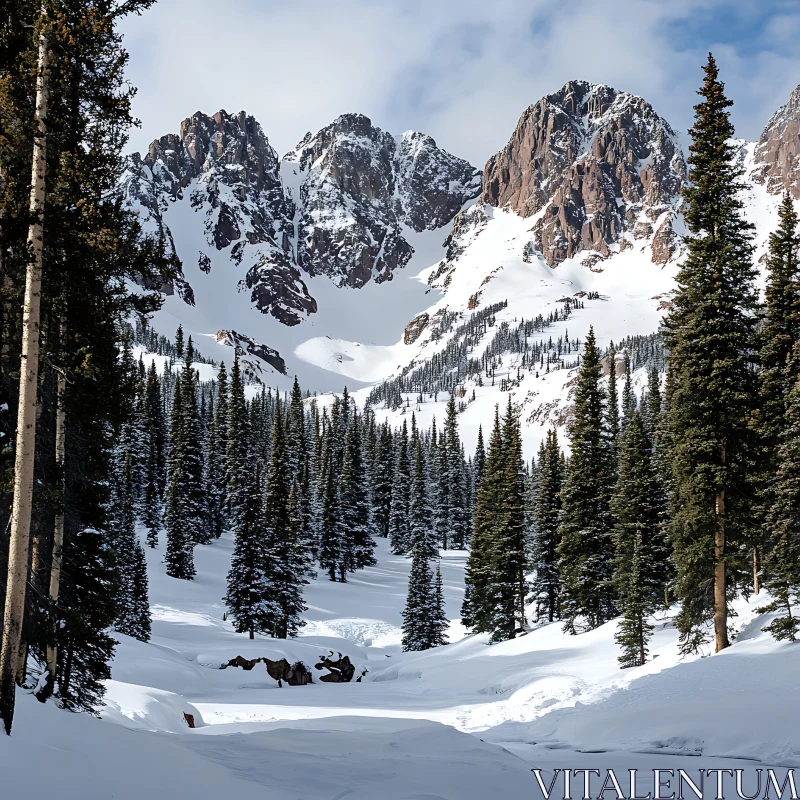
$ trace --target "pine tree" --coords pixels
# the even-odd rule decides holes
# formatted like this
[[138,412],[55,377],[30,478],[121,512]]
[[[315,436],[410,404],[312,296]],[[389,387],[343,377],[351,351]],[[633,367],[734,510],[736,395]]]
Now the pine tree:
[[244,496],[247,491],[250,468],[248,463],[249,419],[245,397],[243,380],[237,354],[231,371],[230,390],[228,405],[228,434],[226,452],[226,495],[229,525],[236,530],[244,503]]
[[441,564],[437,564],[436,574],[434,580],[433,617],[431,629],[431,646],[439,646],[447,644],[447,632],[449,628],[449,621],[446,614],[446,610],[443,581],[441,570]]
[[208,526],[212,538],[220,538],[226,526],[227,488],[228,403],[227,372],[223,361],[220,365],[216,383],[216,401],[213,411],[213,417],[209,426],[207,443],[205,481],[207,497]]
[[180,323],[176,331],[175,340],[175,349],[176,355],[178,359],[184,359],[184,334],[183,329]]
[[686,223],[690,233],[686,240],[688,255],[679,272],[672,308],[665,322],[665,345],[668,350],[668,396],[672,490],[671,534],[678,571],[675,590],[683,605],[677,620],[682,652],[695,652],[706,640],[705,624],[713,618],[716,651],[728,646],[727,603],[736,581],[737,561],[741,556],[752,514],[753,431],[750,422],[756,391],[752,361],[756,299],[752,253],[752,227],[743,217],[743,202],[738,198],[742,169],[731,141],[734,131],[727,109],[733,104],[726,97],[713,57],[709,55],[691,134],[689,186],[684,190]]
[[436,541],[432,508],[429,501],[427,486],[428,482],[421,443],[418,438],[415,445],[414,462],[414,471],[411,486],[408,515],[409,519],[409,533],[412,552],[419,550],[428,560],[438,558],[439,552]]
[[622,602],[622,614],[614,640],[622,649],[622,655],[617,658],[622,668],[641,666],[646,662],[648,653],[647,647],[653,628],[647,618],[650,612],[650,604],[642,585],[643,562],[642,547],[642,533],[636,532],[633,538],[633,548],[628,569],[626,594]]
[[343,574],[342,563],[342,556],[343,552],[342,543],[344,533],[341,518],[340,491],[338,482],[336,478],[336,468],[334,462],[334,456],[330,447],[326,447],[323,465],[323,469],[320,526],[320,567],[328,573],[329,580],[336,581],[338,576]]
[[384,538],[389,538],[391,511],[395,457],[392,435],[388,422],[384,422],[380,429],[374,464],[373,501],[374,517],[378,535]]
[[430,648],[434,624],[435,591],[432,581],[430,562],[423,542],[418,542],[412,549],[412,561],[410,571],[406,604],[402,614],[403,621],[402,628],[403,632],[402,645],[404,651],[422,651]]
[[620,434],[620,427],[619,402],[617,386],[617,352],[612,342],[608,356],[609,370],[609,377],[606,401],[606,427],[613,463],[616,467],[617,445]]
[[341,479],[342,528],[346,532],[347,552],[344,557],[347,571],[354,571],[376,564],[374,553],[375,543],[373,537],[374,532],[365,466],[362,457],[358,415],[353,411],[346,438],[343,469]]
[[520,425],[509,395],[506,414],[503,421],[502,443],[503,447],[503,491],[501,503],[502,525],[494,556],[497,563],[498,584],[507,587],[503,593],[512,596],[519,626],[523,629],[526,624],[525,601],[527,590],[525,572],[527,564],[526,551],[526,532],[524,504],[524,468]]
[[192,361],[194,354],[190,336],[185,351],[186,360],[174,393],[170,435],[169,485],[167,491],[165,518],[167,541],[165,560],[168,576],[191,580],[195,574],[193,550],[194,545],[208,540],[207,518],[205,511],[202,452],[201,448],[195,379]]
[[457,410],[454,397],[452,394],[447,405],[444,429],[445,445],[446,449],[447,483],[449,494],[449,507],[448,512],[451,546],[457,549],[465,549],[471,525],[468,513],[468,503],[467,480],[462,446],[458,430]]
[[146,642],[150,640],[151,632],[151,621],[146,556],[141,544],[138,540],[135,542],[132,566],[132,598],[128,628],[128,634],[141,641]]
[[660,481],[652,461],[651,445],[640,414],[635,411],[620,443],[618,478],[612,500],[612,509],[615,519],[613,534],[616,550],[614,560],[614,583],[623,618],[616,641],[623,647],[623,656],[619,661],[624,666],[637,666],[643,664],[646,656],[649,633],[652,629],[645,620],[662,602],[668,571],[668,550],[663,528],[665,517],[665,504]]
[[759,399],[755,422],[760,438],[758,472],[759,518],[762,524],[754,526],[753,549],[753,582],[758,592],[758,561],[764,545],[762,533],[768,513],[774,502],[774,476],[778,469],[778,451],[782,432],[786,424],[786,412],[788,396],[800,376],[797,361],[792,356],[796,343],[800,340],[800,260],[798,253],[800,238],[797,232],[798,220],[791,197],[787,191],[778,209],[779,222],[778,229],[770,235],[767,261],[766,310],[760,332],[760,364]]
[[[793,610],[800,602],[800,522],[797,511],[800,500],[800,382],[796,381],[790,391],[786,416],[786,427],[782,434],[777,458],[778,468],[771,494],[773,501],[767,517],[768,550],[763,562],[764,583],[772,598],[772,602],[757,610],[761,613],[779,613],[777,617],[763,629],[771,633],[777,639],[795,641],[800,627],[800,618]],[[795,359],[800,358],[800,346],[795,346]]]
[[407,424],[404,419],[403,427],[396,448],[396,460],[394,472],[390,513],[390,527],[389,532],[392,552],[397,555],[403,555],[410,551],[411,543],[411,537],[409,523],[409,512],[411,473]]
[[278,639],[296,635],[297,630],[304,624],[300,617],[306,607],[303,601],[303,585],[309,582],[305,578],[308,569],[306,549],[304,545],[303,524],[299,501],[299,485],[291,472],[285,428],[280,403],[276,403],[272,429],[272,445],[263,511],[263,518],[265,558],[264,575],[269,600],[268,631]]
[[476,493],[474,515],[472,543],[465,571],[465,592],[461,610],[462,623],[469,629],[479,632],[494,632],[495,616],[495,604],[492,589],[492,577],[491,562],[497,512],[500,504],[501,492],[502,441],[499,411],[496,407],[494,423],[487,456],[482,471],[480,485]]
[[133,475],[132,459],[129,453],[119,453],[114,476],[113,513],[114,552],[117,576],[117,616],[115,627],[121,633],[134,637],[138,624],[134,583],[134,571],[136,556],[136,544]]
[[624,383],[622,395],[622,416],[620,424],[620,438],[624,435],[628,425],[634,413],[637,409],[637,402],[635,393],[633,389],[630,359],[626,353],[624,363]]
[[259,461],[248,484],[236,534],[230,569],[227,578],[226,608],[238,634],[247,632],[252,640],[255,633],[271,633],[276,611],[273,601],[269,597],[270,588],[266,573],[266,539],[264,531],[263,497],[264,492],[261,465]]
[[610,494],[613,469],[603,411],[603,392],[600,382],[600,358],[593,330],[590,328],[576,382],[574,416],[568,426],[572,454],[568,464],[563,488],[558,567],[561,578],[561,615],[565,621],[564,630],[574,634],[582,627],[593,629],[616,615],[612,578],[613,543],[611,536]]
[[559,518],[561,507],[561,491],[564,479],[562,460],[556,430],[548,432],[540,457],[539,478],[534,504],[534,534],[533,549],[531,561],[536,574],[532,586],[532,597],[536,600],[537,620],[546,617],[550,623],[559,616],[559,596],[560,580],[558,568]]

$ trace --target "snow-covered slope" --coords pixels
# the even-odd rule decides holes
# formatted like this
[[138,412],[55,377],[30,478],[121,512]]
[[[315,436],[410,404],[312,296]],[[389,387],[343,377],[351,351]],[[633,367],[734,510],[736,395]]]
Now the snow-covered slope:
[[[147,645],[121,636],[101,721],[39,705],[31,695],[19,693],[14,735],[0,747],[0,786],[5,796],[44,797],[57,784],[63,797],[90,800],[191,797],[202,800],[258,794],[278,800],[327,800],[331,798],[477,800],[496,794],[511,798],[541,797],[530,768],[539,767],[549,782],[556,767],[614,769],[623,777],[629,768],[641,768],[640,797],[651,789],[652,768],[683,768],[697,780],[697,769],[745,769],[749,787],[755,768],[800,766],[800,752],[794,724],[799,708],[795,688],[800,652],[794,644],[777,644],[760,630],[768,620],[753,612],[761,598],[735,603],[738,635],[731,649],[717,656],[679,660],[671,612],[656,616],[651,660],[643,667],[619,670],[614,621],[580,637],[563,634],[558,623],[538,627],[516,640],[489,646],[485,635],[467,636],[456,619],[450,626],[450,645],[422,653],[401,653],[399,629],[410,561],[391,554],[381,539],[376,565],[354,575],[346,585],[318,579],[307,588],[307,624],[298,638],[287,642],[235,633],[224,617],[222,597],[233,542],[227,534],[218,542],[196,548],[197,579],[189,583],[164,576],[163,549],[148,552],[154,639]],[[316,676],[313,685],[279,688],[260,663],[252,671],[219,666],[236,656],[302,659]],[[322,684],[314,664],[331,650],[347,655],[368,673],[359,683]],[[448,615],[456,617],[463,592],[464,551],[443,551],[442,564]],[[191,714],[197,727],[189,729],[183,714]]]

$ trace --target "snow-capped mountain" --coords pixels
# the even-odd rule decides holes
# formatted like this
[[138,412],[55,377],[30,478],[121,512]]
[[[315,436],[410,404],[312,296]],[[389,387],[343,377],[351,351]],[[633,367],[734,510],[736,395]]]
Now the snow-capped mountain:
[[[304,276],[328,275],[337,285],[361,287],[372,279],[379,283],[391,279],[394,271],[407,265],[415,249],[403,232],[435,229],[449,223],[465,202],[479,195],[482,177],[470,164],[439,149],[431,137],[412,131],[396,137],[377,128],[364,115],[346,114],[315,135],[309,134],[281,162],[258,122],[243,111],[233,116],[221,110],[211,117],[198,112],[181,123],[180,131],[154,140],[145,156],[131,155],[122,185],[129,201],[139,207],[150,225],[162,229],[168,242],[175,247],[171,223],[176,205],[186,205],[196,213],[195,227],[202,232],[202,246],[194,253],[178,252],[184,265],[194,261],[206,275],[212,268],[212,252],[221,253],[244,274],[236,279],[240,290],[247,293],[255,309],[291,327],[318,310],[318,302],[309,292]],[[184,277],[178,280],[178,294],[188,303],[195,301],[193,287]]]
[[[262,347],[273,356],[264,370],[281,385],[296,373],[310,390],[337,390],[347,383],[362,403],[369,397],[379,414],[394,416],[414,409],[425,425],[457,388],[466,436],[490,418],[494,404],[511,395],[527,424],[527,447],[535,446],[547,426],[567,420],[575,343],[593,326],[602,346],[658,330],[682,256],[681,186],[687,174],[676,131],[642,98],[602,85],[573,80],[527,108],[507,144],[487,162],[482,176],[465,162],[439,149],[431,138],[415,132],[391,137],[357,114],[344,115],[279,160],[257,123],[244,115],[195,116],[184,122],[179,135],[156,141],[143,159],[132,158],[125,182],[129,199],[140,204],[151,223],[163,226],[184,264],[184,280],[154,321],[167,335],[179,320],[196,335],[228,331],[219,341],[247,341],[251,356]],[[768,122],[758,143],[741,142],[747,212],[757,228],[757,259],[763,254],[779,194],[787,187],[796,195],[800,141],[800,89]]]

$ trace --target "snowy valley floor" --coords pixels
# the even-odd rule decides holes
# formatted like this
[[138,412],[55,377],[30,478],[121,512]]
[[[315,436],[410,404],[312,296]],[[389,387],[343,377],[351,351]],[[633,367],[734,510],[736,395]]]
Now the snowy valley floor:
[[[480,800],[495,795],[512,800],[543,797],[530,768],[539,767],[548,785],[555,769],[612,769],[625,778],[629,769],[640,769],[639,794],[652,791],[652,769],[683,769],[696,778],[699,769],[745,770],[745,793],[755,795],[756,769],[800,767],[799,697],[800,645],[777,644],[759,630],[766,622],[753,611],[759,603],[736,602],[738,637],[723,655],[679,661],[670,615],[657,618],[651,661],[640,669],[618,670],[613,622],[577,638],[563,634],[558,624],[542,626],[513,641],[489,647],[483,637],[466,636],[458,623],[451,625],[451,645],[421,654],[400,653],[400,626],[409,561],[390,554],[385,542],[378,543],[378,565],[357,574],[345,586],[320,578],[307,588],[308,622],[301,637],[287,642],[235,634],[223,617],[224,583],[233,542],[226,538],[195,550],[198,578],[191,584],[164,576],[161,551],[148,551],[154,638],[146,645],[121,636],[102,720],[62,712],[20,691],[14,736],[0,743],[0,798],[46,798],[57,783],[61,800],[254,797],[287,800]],[[260,663],[251,671],[218,667],[235,656],[301,659],[311,667],[331,650],[349,655],[355,664],[370,670],[362,682],[278,688]],[[466,553],[449,550],[441,558],[450,618],[459,616]],[[733,778],[726,778],[724,797],[737,797]],[[572,797],[583,796],[582,778],[573,778]],[[199,727],[189,730],[182,713],[193,714]],[[715,796],[715,782],[707,778],[706,798]],[[592,796],[597,797],[601,784],[592,782]],[[553,797],[563,795],[560,777]]]

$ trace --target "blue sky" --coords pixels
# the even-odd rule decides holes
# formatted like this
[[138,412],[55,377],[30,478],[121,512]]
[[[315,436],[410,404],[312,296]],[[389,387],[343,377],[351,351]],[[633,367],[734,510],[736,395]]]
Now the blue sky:
[[359,111],[393,134],[416,128],[432,135],[440,145],[482,167],[487,157],[505,144],[524,108],[574,78],[603,83],[641,95],[680,132],[688,128],[707,51],[713,50],[734,105],[733,116],[739,137],[752,139],[800,81],[800,0],[275,0],[161,0],[149,11],[124,23],[125,41],[131,55],[128,77],[139,89],[134,108],[144,125],[131,135],[131,149],[143,149],[154,137],[177,130],[181,120],[195,111],[246,110],[257,118],[280,155],[295,145],[307,131],[321,128],[341,113]]

